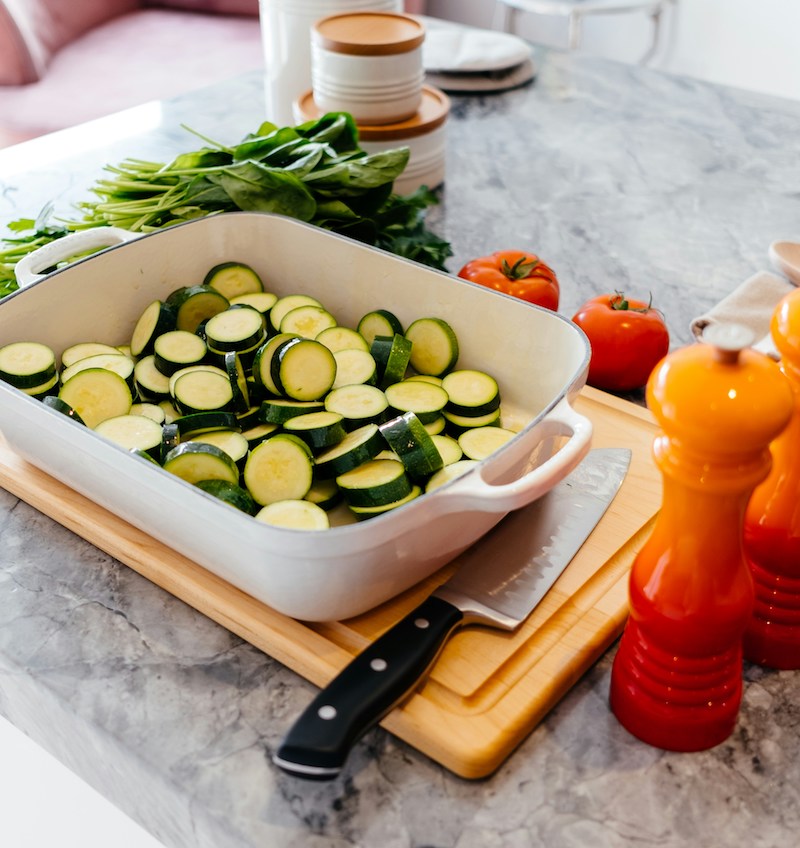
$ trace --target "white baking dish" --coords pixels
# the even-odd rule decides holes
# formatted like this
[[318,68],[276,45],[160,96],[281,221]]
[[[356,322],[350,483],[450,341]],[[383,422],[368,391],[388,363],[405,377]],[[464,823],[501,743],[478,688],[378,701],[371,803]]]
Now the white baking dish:
[[[591,445],[591,424],[569,405],[584,383],[590,359],[588,341],[576,326],[558,315],[291,219],[254,213],[234,213],[201,219],[131,240],[41,278],[34,273],[49,266],[66,247],[56,241],[17,269],[31,283],[0,302],[0,346],[19,339],[47,342],[57,353],[80,340],[127,343],[137,316],[150,301],[184,285],[197,283],[214,264],[233,259],[250,264],[261,274],[267,288],[279,294],[302,292],[317,296],[343,324],[353,325],[366,311],[390,308],[406,326],[416,317],[439,316],[452,323],[461,343],[460,367],[476,367],[494,374],[501,386],[504,415],[522,424],[520,434],[470,473],[383,516],[316,533],[270,527],[219,502],[197,488],[133,456],[12,387],[0,382],[0,428],[13,449],[33,464],[278,611],[305,620],[337,620],[355,615],[380,604],[434,572],[489,530],[506,513],[540,497],[579,463]],[[111,244],[128,233],[88,231],[77,235]]]

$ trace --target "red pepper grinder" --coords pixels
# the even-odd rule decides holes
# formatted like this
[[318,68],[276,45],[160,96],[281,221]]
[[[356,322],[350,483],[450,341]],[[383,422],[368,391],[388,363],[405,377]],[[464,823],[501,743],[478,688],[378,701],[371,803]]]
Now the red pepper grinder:
[[771,326],[773,340],[782,358],[781,367],[792,389],[794,400],[794,411],[790,424],[771,445],[773,464],[769,476],[754,492],[745,514],[744,535],[745,551],[754,580],[756,604],[744,638],[744,657],[756,663],[781,669],[800,669],[800,452],[797,447],[800,443],[800,290],[794,290],[781,301],[773,315]]
[[682,348],[667,356],[652,373],[646,389],[647,402],[663,430],[654,440],[653,455],[663,477],[662,505],[653,532],[634,561],[629,582],[630,614],[612,667],[610,704],[620,723],[641,740],[661,748],[678,751],[704,750],[723,742],[734,729],[742,696],[742,638],[754,604],[753,584],[743,547],[743,519],[749,497],[770,470],[769,444],[788,423],[792,410],[791,388],[774,360],[749,348],[754,336],[739,325],[713,325],[701,343]]

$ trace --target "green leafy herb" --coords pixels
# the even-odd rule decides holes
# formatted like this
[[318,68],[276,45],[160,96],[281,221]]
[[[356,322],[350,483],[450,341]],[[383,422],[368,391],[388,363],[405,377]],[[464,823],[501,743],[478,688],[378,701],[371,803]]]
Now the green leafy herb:
[[202,149],[181,154],[167,164],[131,158],[105,169],[111,176],[97,180],[91,191],[96,199],[77,203],[81,217],[51,225],[52,208],[47,207],[36,220],[21,219],[8,225],[19,236],[5,239],[0,252],[0,297],[17,288],[13,269],[20,259],[38,247],[74,231],[112,225],[134,232],[148,232],[203,216],[237,210],[279,213],[326,228],[441,270],[452,253],[450,245],[425,227],[425,210],[437,202],[436,195],[425,187],[405,197],[393,193],[393,183],[407,166],[409,151],[405,146],[370,154],[359,147],[357,125],[348,113],[330,113],[319,119],[294,127],[278,127],[268,121],[231,148],[188,130],[208,144]]

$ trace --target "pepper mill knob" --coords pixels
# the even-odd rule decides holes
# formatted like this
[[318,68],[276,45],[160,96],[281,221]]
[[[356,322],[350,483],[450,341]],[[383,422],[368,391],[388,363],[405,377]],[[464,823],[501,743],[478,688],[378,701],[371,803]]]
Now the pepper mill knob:
[[755,605],[744,638],[744,656],[755,663],[781,669],[800,669],[800,511],[796,508],[800,500],[800,456],[796,447],[800,442],[800,290],[794,290],[781,301],[773,314],[771,325],[773,341],[781,356],[781,367],[793,394],[793,414],[789,425],[771,444],[772,468],[766,480],[755,489],[746,509],[744,524],[744,545],[755,588]]
[[681,348],[668,355],[652,372],[646,391],[647,403],[662,428],[653,443],[653,456],[663,476],[663,502],[652,533],[633,562],[629,584],[630,614],[613,664],[610,697],[612,710],[623,725],[638,738],[662,748],[681,751],[702,750],[723,742],[735,728],[742,692],[742,638],[753,608],[753,584],[744,552],[742,526],[746,504],[755,487],[765,479],[770,467],[769,444],[786,425],[792,412],[792,394],[776,361],[747,347],[754,337],[746,328],[721,324],[704,334],[703,343]]

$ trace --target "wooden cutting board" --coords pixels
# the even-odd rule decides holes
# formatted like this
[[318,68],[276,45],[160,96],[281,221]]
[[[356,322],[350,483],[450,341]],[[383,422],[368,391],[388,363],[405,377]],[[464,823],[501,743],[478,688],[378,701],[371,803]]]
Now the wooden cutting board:
[[[650,454],[657,428],[650,414],[643,408],[586,387],[575,406],[594,422],[593,447],[631,447],[632,461],[628,475],[607,513],[546,597],[517,631],[511,634],[486,627],[463,628],[447,643],[428,680],[404,704],[385,717],[382,726],[458,775],[473,779],[492,774],[621,632],[627,614],[629,569],[638,550],[648,537],[661,501],[661,480]],[[317,685],[324,685],[360,650],[410,610],[452,573],[454,566],[447,566],[419,585],[366,614],[339,623],[307,624],[280,615],[17,457],[0,438],[0,486],[47,515]]]

